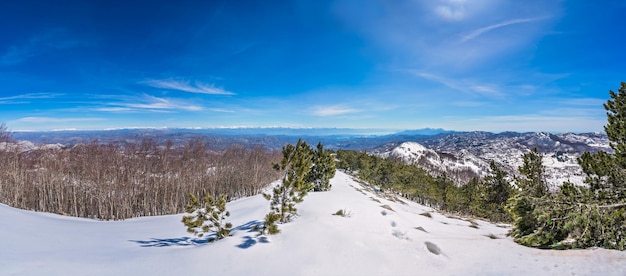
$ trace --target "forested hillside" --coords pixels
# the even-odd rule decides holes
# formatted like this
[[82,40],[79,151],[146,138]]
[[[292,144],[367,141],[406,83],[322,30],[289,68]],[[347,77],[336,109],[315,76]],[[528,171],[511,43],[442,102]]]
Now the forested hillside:
[[214,196],[225,195],[229,200],[257,194],[281,174],[271,167],[280,157],[280,152],[259,146],[249,148],[233,145],[224,150],[217,151],[201,139],[191,139],[184,146],[174,147],[172,142],[160,145],[151,140],[144,140],[139,143],[130,143],[124,146],[118,144],[93,142],[86,144],[78,144],[70,148],[41,148],[25,151],[9,146],[13,142],[4,127],[0,133],[5,145],[0,152],[0,202],[23,209],[57,213],[71,216],[118,220],[132,217],[171,214],[184,212],[190,193],[199,196],[209,194]]

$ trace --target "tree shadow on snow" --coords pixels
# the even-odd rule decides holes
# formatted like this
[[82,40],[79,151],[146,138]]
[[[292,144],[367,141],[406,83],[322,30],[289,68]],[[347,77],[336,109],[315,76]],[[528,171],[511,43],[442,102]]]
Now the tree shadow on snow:
[[239,248],[243,249],[247,249],[257,244],[258,243],[269,243],[269,240],[264,236],[250,237],[252,236],[244,236],[243,239],[244,239],[242,243],[236,246]]
[[[183,237],[177,238],[152,238],[148,240],[128,240],[138,244],[142,247],[158,247],[181,246],[197,246],[206,244],[216,238],[216,234],[212,233],[200,238]],[[240,231],[255,232],[257,228],[262,226],[262,221],[254,220],[239,226],[232,229],[232,231]],[[243,243],[237,246],[244,249],[252,246],[258,242],[264,243],[268,242],[266,237],[254,238],[246,236]]]
[[[267,237],[258,235],[255,237],[248,235],[243,237],[243,242],[235,247],[243,249],[247,249],[259,243],[269,243]],[[251,221],[233,229],[235,230],[251,232],[256,232],[259,228],[263,226],[263,222],[257,220]]]
[[257,220],[253,220],[232,229],[234,231],[242,231],[253,232],[257,231],[256,229],[263,226],[263,222]]
[[174,238],[167,238],[161,239],[157,238],[153,238],[149,240],[129,240],[138,244],[142,247],[157,247],[180,246],[184,246],[199,245],[208,243],[212,239],[213,239],[215,235],[209,235],[202,238],[192,238],[188,237]]

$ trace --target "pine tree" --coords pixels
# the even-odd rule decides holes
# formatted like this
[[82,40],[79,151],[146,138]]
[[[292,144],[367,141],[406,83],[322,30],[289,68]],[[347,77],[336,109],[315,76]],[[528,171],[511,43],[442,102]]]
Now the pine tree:
[[497,165],[493,159],[490,163],[490,174],[484,177],[477,185],[477,198],[473,199],[471,205],[475,215],[483,217],[493,221],[509,221],[512,219],[505,210],[505,206],[509,198],[513,195],[514,191],[512,186],[506,179],[507,173],[497,166]]
[[226,209],[226,199],[223,195],[216,201],[211,195],[207,195],[199,200],[192,194],[190,194],[190,202],[186,207],[186,212],[192,215],[183,216],[182,222],[187,228],[187,232],[198,236],[199,237],[203,237],[205,233],[212,232],[216,233],[216,238],[211,240],[212,241],[221,239],[230,235],[232,224],[226,221],[226,218],[231,215]]
[[519,172],[524,176],[520,178],[517,178],[516,184],[522,191],[522,193],[535,197],[542,197],[548,193],[548,187],[545,178],[545,169],[542,163],[542,156],[535,147],[533,150],[523,155],[523,165],[518,168]]
[[607,112],[607,119],[608,123],[604,128],[607,135],[610,141],[610,145],[613,150],[617,162],[622,169],[626,169],[626,82],[621,82],[621,86],[616,94],[613,90],[609,90],[610,97],[614,100],[609,100],[603,105]]
[[311,182],[307,182],[307,176],[313,164],[312,159],[312,150],[304,141],[299,140],[296,146],[289,144],[282,148],[283,157],[280,163],[274,164],[274,168],[279,171],[283,171],[284,173],[281,183],[274,188],[272,194],[264,194],[265,199],[270,200],[270,212],[266,217],[262,233],[267,232],[272,235],[279,232],[275,223],[286,223],[292,220],[293,217],[297,215],[297,211],[295,204],[302,202],[304,197],[314,186]]
[[595,246],[622,250],[626,249],[626,172],[626,84],[622,82],[618,93],[610,92],[611,99],[603,106],[607,111],[608,123],[605,128],[615,154],[603,152],[593,154],[586,152],[577,160],[587,176],[586,181],[589,187],[577,186],[570,183],[564,183],[558,192],[552,195],[546,194],[547,188],[535,185],[541,182],[539,164],[533,156],[524,159],[524,166],[519,169],[526,177],[517,183],[522,189],[521,193],[510,200],[507,208],[514,220],[512,235],[518,243],[528,246],[550,248],[583,248]]
[[587,182],[593,191],[599,199],[616,200],[626,198],[626,83],[622,82],[618,93],[609,90],[610,97],[614,100],[608,100],[604,107],[607,111],[608,124],[604,128],[609,139],[611,148],[614,150],[614,154],[609,154],[605,152],[599,152],[595,154],[585,153],[579,158],[579,162],[584,172],[588,175]]
[[548,190],[544,174],[545,174],[542,162],[542,157],[535,148],[531,151],[523,155],[523,165],[518,168],[523,177],[516,178],[516,183],[521,192],[508,201],[506,208],[513,219],[514,223],[514,227],[511,233],[518,243],[530,246],[541,247],[551,242],[542,238],[537,239],[535,234],[541,223],[536,213],[537,204],[540,199],[548,195]]
[[330,180],[335,174],[335,163],[334,158],[328,151],[324,151],[322,143],[318,143],[317,148],[313,155],[313,165],[307,177],[307,181],[314,184],[314,191],[327,191],[331,189]]

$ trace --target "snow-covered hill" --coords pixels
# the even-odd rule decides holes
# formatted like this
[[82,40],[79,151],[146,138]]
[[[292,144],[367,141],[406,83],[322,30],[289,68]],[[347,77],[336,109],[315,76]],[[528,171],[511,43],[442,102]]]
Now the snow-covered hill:
[[[96,221],[14,209],[0,204],[0,275],[575,275],[626,275],[626,252],[599,249],[562,251],[546,251],[519,246],[505,235],[510,228],[481,221],[450,217],[438,213],[429,208],[392,196],[381,194],[352,180],[350,176],[338,171],[331,181],[332,191],[310,194],[298,207],[300,216],[291,223],[279,226],[283,232],[275,236],[259,237],[250,229],[260,221],[268,210],[268,202],[259,195],[230,202],[228,206],[234,226],[233,236],[210,244],[205,244],[189,235],[180,221],[182,215],[137,218],[124,221]],[[352,213],[350,217],[333,216],[340,208]]]
[[435,175],[445,172],[455,182],[464,184],[471,178],[484,176],[488,172],[489,166],[488,162],[476,156],[464,149],[454,153],[445,153],[439,152],[429,149],[418,143],[414,142],[405,142],[389,151],[379,155],[384,158],[392,158],[400,160],[408,164],[413,164],[426,170]]
[[543,162],[546,169],[547,180],[552,187],[560,186],[565,180],[582,186],[585,176],[577,162],[577,158],[584,152],[611,151],[607,135],[596,133],[585,133],[581,134],[565,133],[556,135],[548,133],[516,133],[508,132],[497,134],[485,132],[469,132],[467,133],[456,133],[424,140],[419,144],[415,142],[405,142],[398,145],[386,145],[378,154],[383,157],[397,158],[409,164],[415,164],[435,174],[446,172],[453,180],[459,184],[467,183],[471,178],[487,174],[489,170],[489,162],[493,160],[506,171],[513,175],[517,174],[518,167],[522,165],[522,155],[536,147],[543,156]]

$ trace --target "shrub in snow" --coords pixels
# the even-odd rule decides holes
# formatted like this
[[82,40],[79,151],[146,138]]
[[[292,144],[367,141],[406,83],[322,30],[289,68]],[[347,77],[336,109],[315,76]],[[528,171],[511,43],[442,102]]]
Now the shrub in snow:
[[341,209],[339,210],[332,215],[334,215],[344,217],[351,217],[352,215],[352,213],[351,212],[346,210],[347,209]]
[[430,212],[422,212],[424,213],[420,213],[420,215],[430,218],[432,218],[432,216]]
[[275,223],[285,223],[291,221],[293,217],[297,215],[296,203],[302,202],[307,193],[314,188],[313,184],[307,181],[307,176],[312,166],[312,150],[304,141],[300,140],[295,146],[288,144],[282,148],[283,157],[280,163],[274,165],[275,169],[284,172],[281,183],[274,188],[271,194],[264,194],[265,199],[270,200],[270,213],[266,216],[262,233],[274,234],[279,232]]
[[203,237],[205,233],[212,232],[216,234],[216,238],[210,241],[218,240],[230,235],[232,224],[225,221],[230,214],[226,209],[226,201],[225,196],[222,195],[217,201],[211,195],[207,195],[199,200],[192,194],[190,194],[190,202],[186,207],[186,212],[190,214],[190,215],[183,216],[182,222],[187,228],[187,232],[191,233],[199,237]]

